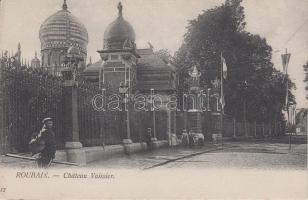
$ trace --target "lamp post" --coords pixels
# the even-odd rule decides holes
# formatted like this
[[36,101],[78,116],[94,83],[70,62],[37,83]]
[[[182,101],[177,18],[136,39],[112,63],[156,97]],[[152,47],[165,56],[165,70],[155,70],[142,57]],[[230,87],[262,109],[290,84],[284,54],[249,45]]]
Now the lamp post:
[[244,133],[245,137],[248,137],[247,128],[247,121],[246,112],[247,114],[246,107],[247,109],[246,102],[246,92],[248,85],[247,80],[242,81],[244,82],[239,83],[239,85],[238,85],[241,90],[242,101],[243,105],[243,115],[244,129]]
[[245,80],[243,84],[244,93],[243,98],[243,102],[244,100],[243,104],[244,108],[243,109],[244,125],[245,137],[248,137],[247,129],[247,125],[246,112],[246,92],[248,84],[247,85],[247,80]]
[[[291,54],[289,52],[288,54],[287,48],[285,54],[283,54],[281,55],[283,68],[285,76],[286,84],[286,100],[285,104],[288,116],[288,120],[287,121],[289,122],[289,91],[288,70],[288,66],[290,59]],[[291,150],[291,135],[289,130],[289,150]],[[287,127],[290,124],[290,123],[287,123]]]
[[[289,132],[288,130],[289,134],[289,151],[291,151],[292,139],[293,130],[295,135],[295,125],[296,125],[295,121],[296,111],[295,113],[296,109],[296,104],[292,104],[291,106],[290,104],[291,112],[292,113],[288,113],[288,123],[289,121],[288,125],[290,126],[288,126]],[[290,112],[290,110],[287,111]],[[289,110],[289,107],[288,108]]]
[[119,93],[124,97],[122,103],[123,107],[122,105],[123,114],[124,116],[125,108],[126,108],[125,104],[127,104],[126,121],[126,138],[122,140],[124,144],[130,144],[132,143],[130,133],[130,123],[129,106],[129,87],[122,82],[121,81],[119,89]]
[[[101,119],[100,128],[100,134],[101,144],[104,148],[105,146],[105,130],[104,132],[103,127],[105,127],[104,119],[103,114],[100,114]],[[101,88],[102,94],[102,106],[104,109],[105,103],[105,93],[106,89],[103,87]]]
[[[105,99],[105,95],[106,89],[103,84],[104,84],[104,78],[103,69],[105,61],[103,59],[101,66],[100,64],[99,75],[99,89],[101,90],[102,94],[102,106],[104,109]],[[103,148],[105,145],[105,132],[102,127],[102,126],[105,127],[105,122],[102,114],[99,116],[101,117],[100,130],[100,136],[102,143]]]
[[154,90],[155,89],[151,88],[151,108],[152,112],[153,128],[153,136],[151,140],[154,141],[156,141],[157,140],[156,135],[156,122],[155,117],[156,119],[155,113],[154,98]]

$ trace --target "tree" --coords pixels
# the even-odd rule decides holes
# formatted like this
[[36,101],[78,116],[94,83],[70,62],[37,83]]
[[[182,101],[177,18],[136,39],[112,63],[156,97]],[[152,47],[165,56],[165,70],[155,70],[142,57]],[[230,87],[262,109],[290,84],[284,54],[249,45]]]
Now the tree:
[[[223,55],[227,63],[228,69],[228,76],[224,86],[226,105],[225,109],[226,113],[240,120],[243,119],[243,102],[247,102],[247,120],[266,121],[282,115],[281,112],[284,106],[286,91],[286,81],[289,81],[289,91],[296,86],[291,81],[280,72],[274,69],[271,61],[272,55],[272,48],[267,42],[265,38],[250,33],[245,30],[245,16],[244,9],[241,5],[242,0],[227,0],[224,4],[202,12],[197,18],[190,21],[187,28],[187,32],[184,36],[184,42],[175,54],[174,62],[178,68],[180,82],[179,91],[184,91],[187,86],[184,81],[187,77],[187,71],[193,66],[197,66],[202,73],[201,82],[202,86],[210,85],[212,80],[220,76],[221,64],[220,55]],[[294,97],[290,91],[289,102],[295,102]]]
[[161,49],[153,53],[156,55],[161,58],[164,62],[168,63],[172,62],[172,56],[169,50],[167,49]]

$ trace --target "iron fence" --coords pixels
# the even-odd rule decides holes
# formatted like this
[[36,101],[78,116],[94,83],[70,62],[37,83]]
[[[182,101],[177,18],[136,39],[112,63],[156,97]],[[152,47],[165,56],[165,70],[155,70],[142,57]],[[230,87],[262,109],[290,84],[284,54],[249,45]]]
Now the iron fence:
[[58,148],[62,148],[64,144],[63,129],[61,121],[62,111],[61,103],[62,101],[62,80],[57,77],[49,75],[43,70],[29,68],[18,63],[14,60],[10,58],[2,58],[1,59],[2,88],[3,114],[3,127],[4,131],[3,135],[5,140],[6,151],[11,152],[23,152],[28,150],[28,143],[32,135],[38,132],[42,125],[42,119],[46,117],[50,117],[54,118],[55,124],[55,130]]

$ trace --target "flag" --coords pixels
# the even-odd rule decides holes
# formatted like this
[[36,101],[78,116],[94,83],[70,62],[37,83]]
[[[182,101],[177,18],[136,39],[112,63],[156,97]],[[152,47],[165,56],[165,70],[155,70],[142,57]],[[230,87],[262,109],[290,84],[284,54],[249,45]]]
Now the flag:
[[[223,91],[223,89],[221,89],[221,96],[220,101],[221,105],[222,109],[221,107],[222,111],[222,114],[224,114],[225,101]],[[222,86],[221,85],[221,87],[222,87]]]
[[[282,60],[283,72],[286,77],[287,75],[288,65],[289,63],[291,54],[289,53],[287,53],[287,49],[286,48],[286,53],[281,55]],[[289,94],[288,89],[288,79],[286,79],[286,97],[285,106],[288,107],[288,92]]]
[[226,62],[222,55],[222,52],[221,55],[221,85],[220,83],[221,87],[221,91],[220,100],[222,112],[223,115],[224,113],[225,101],[224,97],[223,88],[223,78],[224,80],[227,76],[227,69]]
[[289,97],[288,92],[289,94],[288,89],[288,85],[287,83],[286,92],[285,105],[287,108],[288,106],[288,95]]
[[282,59],[283,73],[286,75],[287,74],[287,70],[291,54],[289,53],[285,53],[287,54],[283,54],[281,55]]
[[225,59],[221,54],[222,71],[224,72],[222,72],[223,74],[223,78],[226,79],[227,77],[227,67]]
[[296,107],[297,106],[293,105],[292,110],[292,124],[295,125],[296,125]]
[[287,115],[288,124],[291,125],[296,125],[296,105],[290,105],[290,106],[287,111],[288,111],[288,117]]

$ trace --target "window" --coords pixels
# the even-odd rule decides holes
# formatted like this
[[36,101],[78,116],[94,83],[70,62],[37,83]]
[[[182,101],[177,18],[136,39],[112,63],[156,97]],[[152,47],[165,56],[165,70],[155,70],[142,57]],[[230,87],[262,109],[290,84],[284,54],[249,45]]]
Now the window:
[[111,55],[111,60],[118,60],[119,56],[117,55]]

